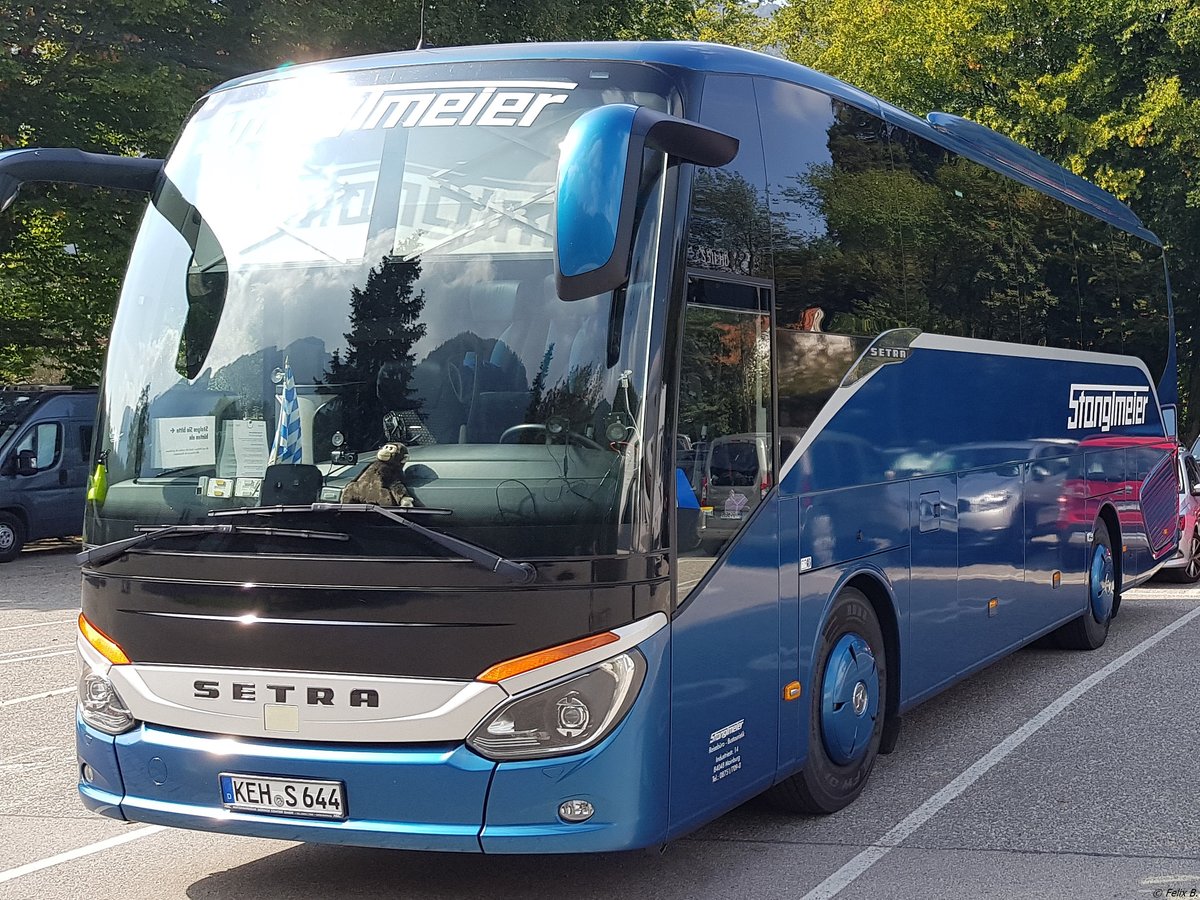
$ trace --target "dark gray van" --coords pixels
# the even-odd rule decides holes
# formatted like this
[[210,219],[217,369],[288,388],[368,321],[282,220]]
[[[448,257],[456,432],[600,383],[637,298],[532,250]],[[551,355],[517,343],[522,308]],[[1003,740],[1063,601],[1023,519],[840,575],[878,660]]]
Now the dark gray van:
[[47,386],[0,389],[0,563],[14,559],[27,541],[50,537],[73,536],[81,532],[98,395],[96,389]]

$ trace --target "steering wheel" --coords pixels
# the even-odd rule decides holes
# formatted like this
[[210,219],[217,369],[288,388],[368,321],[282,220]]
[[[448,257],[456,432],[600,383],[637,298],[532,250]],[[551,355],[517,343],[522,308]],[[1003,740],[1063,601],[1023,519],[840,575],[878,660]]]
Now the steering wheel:
[[[522,432],[537,431],[546,434],[550,433],[547,426],[540,423],[524,423],[509,427],[500,436],[499,443],[506,443],[511,442],[506,440],[510,435],[514,436]],[[593,439],[577,432],[569,431],[564,431],[559,433],[568,436],[573,440],[590,448],[600,450],[608,449]]]

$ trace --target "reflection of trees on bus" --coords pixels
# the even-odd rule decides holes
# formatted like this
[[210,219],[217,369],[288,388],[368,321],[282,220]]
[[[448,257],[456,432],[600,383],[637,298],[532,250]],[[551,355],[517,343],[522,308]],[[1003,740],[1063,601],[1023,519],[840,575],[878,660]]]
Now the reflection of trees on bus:
[[911,326],[930,332],[994,340],[1131,354],[1142,357],[1156,375],[1162,371],[1167,347],[1165,290],[1159,249],[909,133],[891,132],[866,113],[841,105],[828,132],[829,157],[777,182],[781,209],[773,217],[779,324],[799,325],[806,309],[821,306],[827,331],[871,336],[889,328]]
[[776,184],[774,227],[777,321],[785,327],[802,327],[805,309],[820,308],[824,311],[824,330],[855,334],[881,331],[897,325],[903,316],[904,301],[900,294],[902,258],[894,241],[896,210],[914,207],[915,199],[891,196],[896,191],[907,186],[891,176],[887,143],[878,122],[850,107],[842,107],[837,123],[829,130],[828,145],[833,161],[812,161],[805,170],[789,174]]
[[350,330],[345,335],[348,346],[344,355],[335,350],[329,362],[325,383],[342,386],[339,401],[343,408],[341,419],[349,448],[372,449],[390,439],[403,439],[404,435],[387,433],[384,420],[391,413],[415,413],[422,405],[411,384],[415,362],[414,345],[425,335],[426,327],[420,320],[425,301],[424,292],[414,293],[414,286],[421,273],[421,264],[418,258],[384,257],[379,266],[371,269],[362,288],[351,289]]
[[696,173],[689,240],[689,264],[744,274],[762,275],[770,233],[768,205],[760,192],[742,176],[733,172],[703,168]]
[[732,321],[727,311],[697,308],[689,311],[684,336],[680,392],[679,431],[697,441],[703,432],[707,436],[755,431],[763,390],[770,384],[767,318],[757,316],[739,316]]
[[114,460],[110,459],[109,468],[110,478],[115,474],[122,479],[143,473],[144,457],[150,422],[150,412],[149,385],[144,385],[140,390],[133,409],[129,430],[123,433],[133,436],[135,442],[133,448],[124,448],[132,454],[132,461],[123,455],[123,462],[132,462],[132,471],[115,472]]
[[[548,389],[542,387],[548,362],[538,371],[530,390],[530,401],[525,422],[543,424],[556,416],[570,422],[572,430],[582,430],[591,425],[595,428],[598,410],[608,410],[608,405],[601,406],[604,384],[603,374],[596,363],[590,363],[571,369],[558,384]],[[536,435],[538,440],[544,439],[544,435]]]

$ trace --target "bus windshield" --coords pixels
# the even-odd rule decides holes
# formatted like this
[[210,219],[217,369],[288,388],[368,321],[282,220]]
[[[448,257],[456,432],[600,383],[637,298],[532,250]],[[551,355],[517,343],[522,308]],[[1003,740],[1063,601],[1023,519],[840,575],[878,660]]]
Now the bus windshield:
[[[131,258],[109,349],[97,459],[105,483],[89,505],[86,539],[95,544],[130,536],[136,527],[207,521],[210,512],[280,503],[348,502],[437,508],[430,525],[512,556],[573,556],[627,550],[641,473],[640,408],[648,367],[646,341],[663,179],[651,173],[635,241],[632,278],[617,304],[611,294],[568,303],[556,297],[553,274],[553,200],[559,145],[572,121],[589,108],[618,101],[668,111],[676,95],[662,72],[644,66],[542,62],[416,66],[340,73],[295,71],[214,93],[196,108],[165,168],[166,178],[147,212]],[[336,552],[387,553],[360,534],[381,529],[377,521]],[[298,552],[327,552],[329,542],[308,542]]]

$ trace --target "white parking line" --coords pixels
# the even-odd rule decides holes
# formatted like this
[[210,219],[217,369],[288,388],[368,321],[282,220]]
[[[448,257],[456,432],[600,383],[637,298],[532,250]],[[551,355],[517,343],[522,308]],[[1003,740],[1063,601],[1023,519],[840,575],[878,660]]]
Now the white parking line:
[[6,659],[0,659],[0,665],[6,664],[60,656],[72,654],[76,652],[74,649],[69,649],[60,651]]
[[63,644],[53,644],[39,647],[25,648],[13,651],[6,651],[0,652],[0,658],[16,656],[22,654],[31,654],[38,653],[49,650],[63,650]]
[[862,851],[804,896],[801,900],[828,900],[839,893],[899,845],[1055,717],[1082,696],[1137,657],[1176,631],[1200,616],[1200,606],[1193,609],[1088,677],[1064,693],[927,800],[879,839],[875,844]]
[[151,825],[101,841],[61,853],[45,859],[0,872],[0,883],[4,883],[53,866],[112,848],[136,840],[150,836],[164,829],[164,826]]
[[6,707],[36,700],[68,693],[74,692],[78,689],[75,687],[68,687],[66,688],[46,691],[34,694],[2,701],[0,701],[0,708]]
[[30,623],[0,627],[0,632],[5,632],[23,629],[54,626],[75,623],[77,619],[67,619],[65,620],[56,620],[40,623]]

